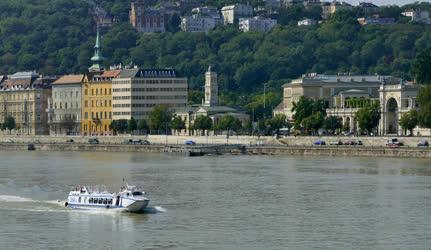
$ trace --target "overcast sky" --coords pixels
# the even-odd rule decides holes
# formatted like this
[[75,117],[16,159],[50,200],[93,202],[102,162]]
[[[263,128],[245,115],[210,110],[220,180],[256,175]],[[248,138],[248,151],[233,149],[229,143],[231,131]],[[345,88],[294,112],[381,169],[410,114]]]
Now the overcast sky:
[[[377,5],[386,5],[393,4],[402,5],[415,2],[416,0],[349,0],[345,0],[345,1],[350,3],[356,5],[360,2],[372,2]],[[421,2],[431,2],[431,0],[417,0]]]

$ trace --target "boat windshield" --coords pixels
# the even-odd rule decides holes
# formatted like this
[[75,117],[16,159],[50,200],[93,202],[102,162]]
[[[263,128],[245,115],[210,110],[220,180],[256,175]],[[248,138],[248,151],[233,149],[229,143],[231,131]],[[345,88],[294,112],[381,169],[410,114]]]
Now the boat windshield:
[[134,191],[132,194],[135,196],[143,195],[143,193],[139,191]]

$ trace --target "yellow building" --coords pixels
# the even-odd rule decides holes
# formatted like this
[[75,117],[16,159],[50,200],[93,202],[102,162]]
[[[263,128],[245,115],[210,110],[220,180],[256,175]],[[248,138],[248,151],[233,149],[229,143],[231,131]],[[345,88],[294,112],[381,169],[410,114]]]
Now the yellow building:
[[113,70],[87,74],[84,80],[83,86],[82,111],[82,134],[85,136],[94,136],[113,135],[110,126],[112,119],[112,79],[116,77],[120,74],[121,70]]

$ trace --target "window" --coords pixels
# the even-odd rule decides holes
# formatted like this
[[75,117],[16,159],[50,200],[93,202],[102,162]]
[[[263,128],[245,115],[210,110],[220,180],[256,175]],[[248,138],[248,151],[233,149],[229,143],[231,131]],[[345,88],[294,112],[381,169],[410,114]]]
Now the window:
[[93,203],[93,198],[89,198],[89,203]]
[[96,95],[98,95],[99,91],[98,93],[98,89],[96,89]]
[[85,119],[88,119],[88,112],[85,112],[85,117],[84,115]]
[[91,90],[91,94],[93,97],[94,93],[94,89]]
[[102,204],[103,203],[103,199],[100,198],[99,200],[99,204]]
[[65,109],[68,109],[68,103],[66,101],[65,105]]
[[107,89],[105,89],[105,95],[107,95]]
[[88,102],[87,99],[84,103],[84,107],[88,107]]
[[88,89],[85,89],[84,94],[84,95],[88,95]]
[[79,93],[80,92],[76,91],[76,96],[74,97],[78,98]]

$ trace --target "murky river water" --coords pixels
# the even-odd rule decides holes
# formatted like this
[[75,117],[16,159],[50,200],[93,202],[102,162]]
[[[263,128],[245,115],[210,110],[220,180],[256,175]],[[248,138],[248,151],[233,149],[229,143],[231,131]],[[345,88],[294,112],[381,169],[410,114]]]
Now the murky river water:
[[[50,248],[77,249],[295,249],[428,249],[431,245],[431,160],[367,158],[231,156],[189,158],[172,156],[126,153],[95,153],[73,152],[56,153],[38,152],[0,152],[0,249],[46,249]],[[96,212],[72,211],[63,207],[63,202],[57,202],[66,198],[70,187],[77,184],[104,184],[109,190],[117,191],[124,177],[131,183],[144,186],[151,200],[151,210],[144,214],[134,214],[106,211]]]

